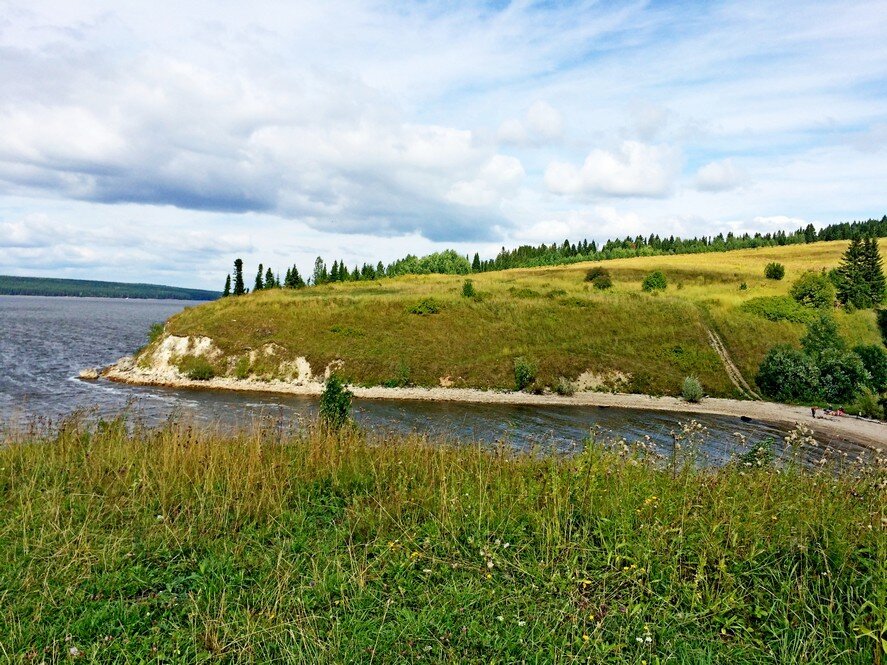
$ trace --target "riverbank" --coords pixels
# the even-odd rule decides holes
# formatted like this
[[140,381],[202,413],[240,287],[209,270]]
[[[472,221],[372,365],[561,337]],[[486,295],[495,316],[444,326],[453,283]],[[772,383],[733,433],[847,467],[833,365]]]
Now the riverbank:
[[[719,398],[706,398],[698,403],[690,403],[676,397],[596,392],[578,392],[571,396],[517,392],[438,387],[432,388],[408,387],[398,388],[349,386],[355,397],[361,399],[405,400],[513,404],[549,406],[612,407],[680,413],[731,416],[790,426],[800,422],[812,429],[821,443],[839,447],[843,441],[864,445],[878,452],[887,452],[887,424],[848,416],[819,416],[813,419],[809,408],[763,401],[749,401]],[[100,372],[103,377],[113,381],[131,384],[207,390],[221,390],[315,396],[322,392],[323,384],[317,381],[291,382],[276,380],[264,381],[251,378],[216,377],[208,380],[193,380],[176,376],[169,372],[159,372],[139,368],[131,361],[125,359]]]

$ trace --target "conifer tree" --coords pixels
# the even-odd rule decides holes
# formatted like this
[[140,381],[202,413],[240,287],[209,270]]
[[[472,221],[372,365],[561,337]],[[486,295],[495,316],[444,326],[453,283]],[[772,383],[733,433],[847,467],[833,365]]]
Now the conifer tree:
[[244,295],[245,291],[245,287],[243,277],[243,261],[239,258],[234,261],[234,273],[235,277],[234,282],[233,295],[237,296]]
[[386,275],[384,264],[380,261],[379,261],[376,268],[376,277],[379,278],[385,277],[385,273]]
[[275,277],[270,266],[267,270],[265,277],[264,288],[273,288],[277,285],[276,282]]
[[866,280],[869,285],[869,289],[870,295],[873,305],[877,306],[884,302],[887,286],[883,269],[883,262],[879,251],[878,242],[875,237],[871,236],[865,240],[863,247],[864,271]]
[[865,274],[865,259],[863,251],[863,243],[859,237],[854,237],[844,254],[842,258],[842,262],[837,271],[839,278],[837,288],[837,299],[844,304],[850,304],[858,308],[866,308],[871,306],[871,300]]
[[231,292],[231,277],[229,273],[226,278],[224,289],[221,297],[226,297],[230,296]]
[[293,288],[292,277],[292,268],[288,268],[286,271],[283,284],[287,288]]
[[305,287],[305,283],[303,279],[299,273],[297,268],[294,264],[293,269],[293,275],[292,280],[295,288],[301,288]]
[[811,243],[816,241],[817,234],[815,228],[812,224],[808,224],[804,231],[804,237],[806,243]]
[[253,290],[255,292],[264,289],[263,276],[263,265],[260,263],[258,267],[258,271],[257,273]]
[[326,264],[320,256],[315,260],[314,271],[312,278],[315,285],[323,284],[329,281],[329,274]]
[[472,263],[472,272],[481,272],[481,263],[479,253],[475,253]]

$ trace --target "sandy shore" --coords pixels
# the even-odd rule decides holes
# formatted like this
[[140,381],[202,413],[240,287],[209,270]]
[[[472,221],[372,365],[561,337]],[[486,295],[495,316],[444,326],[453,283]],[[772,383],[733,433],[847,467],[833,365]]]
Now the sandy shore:
[[[813,419],[809,408],[770,402],[707,398],[695,404],[673,397],[657,397],[635,394],[581,392],[568,397],[551,394],[537,395],[528,393],[457,388],[396,388],[351,386],[355,398],[512,404],[554,406],[612,407],[742,417],[791,427],[800,422],[812,429],[821,442],[837,446],[844,442],[861,444],[880,452],[887,451],[887,424],[848,416],[821,416]],[[324,384],[314,381],[299,383],[276,381],[240,380],[226,377],[202,381],[191,380],[139,369],[127,363],[110,366],[101,375],[109,380],[132,384],[208,390],[225,390],[303,395],[320,395]]]

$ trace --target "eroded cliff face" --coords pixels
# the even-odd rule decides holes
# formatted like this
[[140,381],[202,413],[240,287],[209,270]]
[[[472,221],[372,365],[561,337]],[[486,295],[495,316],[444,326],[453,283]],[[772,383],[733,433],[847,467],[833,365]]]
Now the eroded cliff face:
[[282,383],[305,386],[322,383],[336,369],[342,366],[342,361],[335,361],[315,375],[308,360],[302,355],[292,359],[285,348],[273,343],[235,355],[226,355],[210,337],[165,335],[160,340],[152,344],[137,355],[122,358],[103,372],[105,377],[116,380],[158,384],[185,385],[196,382],[209,385],[240,383]]

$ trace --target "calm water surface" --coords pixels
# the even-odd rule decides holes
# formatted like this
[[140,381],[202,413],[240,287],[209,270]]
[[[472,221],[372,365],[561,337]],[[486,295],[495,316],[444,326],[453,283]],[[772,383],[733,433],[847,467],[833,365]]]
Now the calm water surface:
[[[316,413],[317,399],[306,397],[201,391],[120,385],[106,381],[85,382],[75,378],[82,368],[108,364],[144,345],[150,325],[196,303],[183,301],[12,296],[0,296],[0,421],[10,425],[38,418],[55,422],[77,410],[86,410],[97,416],[113,416],[128,407],[149,423],[160,423],[172,415],[221,426],[243,426],[267,416],[288,420],[311,419]],[[543,446],[567,450],[579,444],[591,433],[635,440],[648,436],[665,451],[669,448],[678,423],[695,419],[708,429],[707,451],[715,462],[736,449],[736,431],[755,441],[770,437],[780,440],[786,433],[779,427],[722,416],[675,414],[599,407],[551,407],[356,400],[355,417],[361,426],[377,431],[418,432],[488,442],[504,441],[518,447]]]

